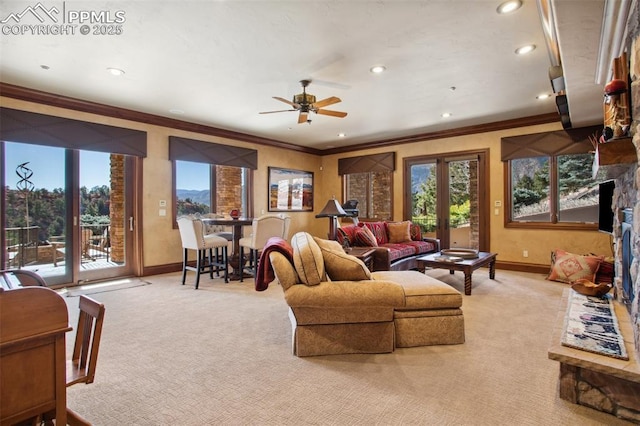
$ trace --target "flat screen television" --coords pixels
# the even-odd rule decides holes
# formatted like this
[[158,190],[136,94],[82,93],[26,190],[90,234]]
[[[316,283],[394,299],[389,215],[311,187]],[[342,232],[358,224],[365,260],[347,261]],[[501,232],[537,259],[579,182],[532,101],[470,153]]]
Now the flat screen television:
[[615,187],[615,180],[608,180],[610,181],[603,182],[599,184],[599,217],[598,219],[599,231],[611,234],[613,233],[614,212],[612,207],[613,195]]

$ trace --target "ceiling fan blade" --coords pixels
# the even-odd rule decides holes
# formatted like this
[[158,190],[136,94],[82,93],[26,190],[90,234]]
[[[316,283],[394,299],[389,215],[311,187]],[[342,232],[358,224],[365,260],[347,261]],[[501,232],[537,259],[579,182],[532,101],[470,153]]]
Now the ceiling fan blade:
[[342,118],[348,115],[346,112],[337,111],[329,110],[319,109],[315,112],[322,115],[327,115]]
[[333,96],[328,98],[327,98],[314,103],[313,102],[313,107],[315,108],[319,108],[341,102],[341,99],[337,97]]
[[287,110],[281,110],[273,111],[259,112],[259,114],[265,114],[278,113],[283,112],[298,111],[295,109],[291,109]]
[[298,122],[298,124],[306,123],[308,119],[308,114],[307,112],[303,112],[301,111],[299,115]]
[[300,105],[290,101],[281,97],[272,97],[275,99],[288,104],[294,107],[295,108],[299,108]]

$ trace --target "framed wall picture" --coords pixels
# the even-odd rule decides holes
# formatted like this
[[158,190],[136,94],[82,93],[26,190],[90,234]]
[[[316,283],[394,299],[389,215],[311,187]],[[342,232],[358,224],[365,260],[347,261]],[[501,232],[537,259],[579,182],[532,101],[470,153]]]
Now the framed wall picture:
[[313,211],[313,172],[272,167],[268,167],[268,191],[269,195],[268,208],[269,212],[284,212],[307,211]]

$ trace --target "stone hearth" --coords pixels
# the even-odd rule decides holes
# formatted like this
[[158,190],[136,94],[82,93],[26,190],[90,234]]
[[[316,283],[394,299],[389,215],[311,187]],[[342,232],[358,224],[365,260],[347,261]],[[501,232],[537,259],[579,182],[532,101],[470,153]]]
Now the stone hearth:
[[629,356],[628,361],[588,352],[560,345],[563,330],[570,288],[563,293],[563,298],[554,329],[552,344],[548,351],[549,358],[560,362],[559,395],[564,400],[596,409],[636,423],[640,423],[640,365],[637,361],[638,356],[634,348],[632,326],[627,310],[621,303],[615,301],[614,306],[619,325]]

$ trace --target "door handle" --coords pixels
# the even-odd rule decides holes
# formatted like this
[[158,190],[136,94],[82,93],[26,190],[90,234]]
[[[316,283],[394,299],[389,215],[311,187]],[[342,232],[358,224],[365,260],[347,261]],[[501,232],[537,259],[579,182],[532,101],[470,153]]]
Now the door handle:
[[135,218],[131,217],[129,219],[129,230],[132,231],[134,230],[134,219]]
[[449,219],[445,219],[445,230],[448,230],[449,228]]

